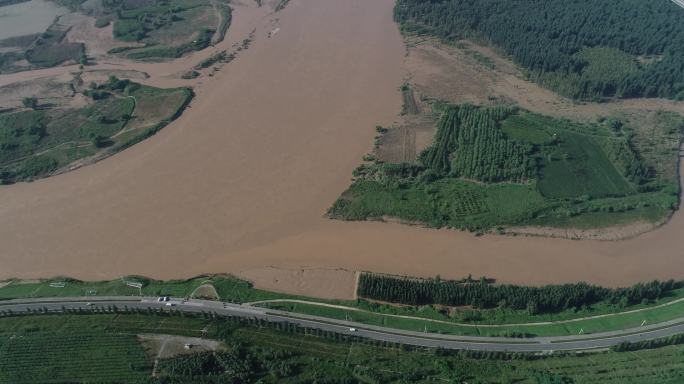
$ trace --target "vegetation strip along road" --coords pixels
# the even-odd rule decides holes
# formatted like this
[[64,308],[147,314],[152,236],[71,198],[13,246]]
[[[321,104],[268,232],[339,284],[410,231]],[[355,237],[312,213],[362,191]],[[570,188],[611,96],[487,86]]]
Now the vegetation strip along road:
[[538,326],[569,323],[632,314],[670,306],[679,303],[684,302],[684,298],[680,298],[669,302],[651,307],[637,309],[621,312],[582,317],[564,320],[506,324],[479,324],[452,322],[448,321],[415,316],[379,313],[358,308],[346,306],[303,300],[281,299],[264,300],[256,302],[246,303],[243,305],[256,306],[260,306],[264,304],[277,303],[297,303],[309,305],[325,307],[349,311],[361,312],[399,318],[417,320],[468,327],[495,327],[508,326],[512,327],[517,326]]
[[165,309],[190,313],[214,313],[219,316],[234,316],[260,319],[273,322],[284,322],[303,327],[352,335],[360,337],[409,345],[453,349],[522,352],[564,351],[599,349],[617,345],[673,336],[684,333],[684,317],[669,322],[669,326],[652,325],[618,332],[607,333],[603,339],[601,334],[591,335],[589,340],[582,336],[533,338],[526,339],[524,343],[514,342],[507,338],[454,336],[432,334],[428,336],[417,332],[397,330],[351,322],[298,314],[289,312],[268,310],[255,307],[213,301],[173,299],[167,302],[159,302],[154,298],[129,298],[125,297],[105,298],[75,297],[47,303],[39,300],[13,300],[0,304],[0,310],[3,315],[14,315],[30,312],[63,312],[67,310],[91,310],[97,308],[112,311],[114,306],[122,305],[130,309]]

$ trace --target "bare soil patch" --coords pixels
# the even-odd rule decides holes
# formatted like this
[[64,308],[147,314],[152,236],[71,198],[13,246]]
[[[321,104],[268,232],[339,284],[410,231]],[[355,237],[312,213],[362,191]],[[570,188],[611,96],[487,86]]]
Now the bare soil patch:
[[356,299],[356,281],[357,277],[355,272],[343,269],[299,268],[288,269],[282,268],[267,267],[246,270],[236,273],[238,277],[251,281],[256,288],[272,291],[331,299]]
[[74,93],[69,84],[74,78],[68,74],[63,75],[40,78],[14,83],[0,87],[0,109],[11,108],[21,108],[23,98],[38,96],[39,104],[44,105],[49,105],[54,107],[71,106],[80,101],[74,101]]
[[654,223],[641,221],[621,226],[590,229],[572,228],[542,227],[514,227],[505,229],[502,233],[514,235],[539,236],[580,240],[590,239],[597,240],[610,240],[614,241],[632,238],[659,227],[667,222],[667,220]]
[[373,153],[378,160],[395,163],[411,163],[416,161],[418,155],[431,144],[436,130],[436,118],[431,112],[431,107],[429,101],[424,94],[416,92],[416,84],[406,82],[400,87],[402,100],[401,113],[398,121],[390,127],[383,128],[385,131],[376,136],[376,141]]
[[109,76],[115,76],[122,79],[128,79],[138,81],[143,81],[151,77],[147,73],[131,69],[95,69],[91,70],[84,70],[81,74],[82,82],[87,86],[91,81],[100,82],[104,82],[108,80]]
[[157,363],[161,359],[169,358],[180,355],[223,350],[225,349],[223,343],[215,340],[181,336],[158,334],[139,334],[138,338],[149,358],[154,361],[153,376],[155,375]]
[[660,110],[684,113],[684,103],[661,99],[631,99],[602,103],[577,102],[558,95],[526,79],[513,63],[498,54],[490,48],[477,45],[468,41],[462,41],[454,45],[445,45],[431,39],[408,38],[407,43],[408,51],[405,63],[408,76],[419,98],[434,98],[456,103],[467,103],[486,105],[509,101],[534,112],[559,117],[594,120],[599,117],[621,112],[632,112],[641,110],[652,111]]

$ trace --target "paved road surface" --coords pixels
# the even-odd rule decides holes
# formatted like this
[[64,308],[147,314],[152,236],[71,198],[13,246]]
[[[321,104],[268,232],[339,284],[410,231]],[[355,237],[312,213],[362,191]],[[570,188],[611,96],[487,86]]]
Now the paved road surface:
[[[426,347],[439,347],[449,349],[519,352],[542,352],[599,349],[606,348],[624,342],[634,342],[670,336],[684,333],[684,317],[667,322],[626,330],[587,335],[548,337],[539,337],[523,339],[444,335],[406,331],[320,317],[215,301],[171,299],[172,307],[158,301],[152,297],[77,297],[75,298],[49,298],[0,301],[0,311],[11,311],[17,313],[46,309],[50,312],[60,312],[64,309],[82,309],[105,308],[112,306],[145,309],[149,308],[182,311],[188,313],[214,312],[219,315],[261,319],[277,322],[287,322],[306,327],[363,337],[383,341]],[[351,327],[356,328],[355,332],[350,331]]]

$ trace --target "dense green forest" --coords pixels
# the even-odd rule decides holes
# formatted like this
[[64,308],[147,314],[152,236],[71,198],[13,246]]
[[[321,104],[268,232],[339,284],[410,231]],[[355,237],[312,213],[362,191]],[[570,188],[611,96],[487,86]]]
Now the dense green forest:
[[390,216],[438,227],[450,227],[476,231],[515,225],[542,225],[583,228],[592,228],[623,224],[639,220],[653,222],[660,220],[678,206],[678,187],[675,176],[665,177],[657,170],[659,161],[676,162],[676,148],[682,117],[672,114],[667,125],[663,125],[663,137],[676,137],[667,145],[645,154],[640,153],[637,134],[622,121],[615,118],[604,119],[596,123],[583,123],[540,115],[514,107],[483,107],[434,103],[433,110],[439,117],[434,142],[418,156],[418,163],[386,163],[373,158],[354,171],[355,180],[328,212],[331,217],[348,220],[362,220]]
[[451,41],[466,38],[493,44],[511,56],[514,61],[526,70],[530,78],[569,97],[587,99],[616,96],[621,98],[650,97],[684,98],[684,25],[681,21],[684,11],[669,0],[644,1],[640,0],[571,0],[398,0],[395,9],[395,18],[406,32],[429,33]]
[[646,284],[640,283],[628,288],[606,288],[582,283],[533,287],[491,284],[485,280],[475,281],[470,280],[454,281],[435,279],[415,279],[365,273],[360,276],[357,291],[359,297],[400,304],[415,305],[437,304],[452,306],[472,306],[476,308],[490,308],[497,307],[515,309],[526,309],[531,314],[558,312],[565,310],[603,302],[614,304],[628,305],[663,298],[669,291],[682,287],[682,282],[667,281],[663,282],[654,281]]

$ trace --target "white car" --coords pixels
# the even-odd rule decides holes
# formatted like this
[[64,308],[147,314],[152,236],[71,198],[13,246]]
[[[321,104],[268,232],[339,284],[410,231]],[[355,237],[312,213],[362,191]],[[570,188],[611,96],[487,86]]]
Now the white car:
[[349,331],[351,332],[355,332],[358,330],[355,328],[349,328]]
[[166,303],[165,306],[170,307],[176,306],[175,305],[175,303]]
[[167,296],[162,296],[157,299],[158,302],[165,302],[169,301],[169,297]]

